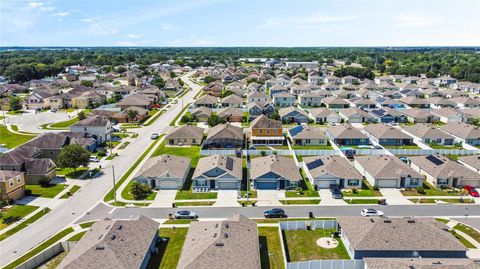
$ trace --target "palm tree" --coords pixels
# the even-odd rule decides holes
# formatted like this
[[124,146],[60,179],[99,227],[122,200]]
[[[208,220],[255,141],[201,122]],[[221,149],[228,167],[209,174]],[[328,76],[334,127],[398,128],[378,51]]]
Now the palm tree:
[[138,115],[138,111],[134,109],[128,109],[127,114],[127,116],[130,122],[133,122],[137,116]]

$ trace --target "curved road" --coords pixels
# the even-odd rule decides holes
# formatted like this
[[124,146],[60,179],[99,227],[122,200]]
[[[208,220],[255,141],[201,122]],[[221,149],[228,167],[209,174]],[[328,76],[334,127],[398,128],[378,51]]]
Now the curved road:
[[[115,169],[116,178],[119,179],[152,143],[150,136],[152,132],[165,133],[170,129],[169,124],[182,109],[181,104],[181,100],[176,104],[172,104],[170,108],[153,123],[149,126],[142,127],[135,130],[139,135],[131,144],[122,151],[121,155],[115,158],[104,166],[103,173],[90,181],[84,186],[73,196],[55,208],[45,216],[26,228],[4,240],[0,242],[0,249],[1,253],[0,266],[5,266],[22,255],[35,246],[64,228],[72,224],[79,218],[102,201],[104,196],[113,187],[112,178],[112,171],[111,166],[114,165]],[[188,78],[192,73],[182,76],[182,80],[190,86],[193,90],[187,93],[183,98],[183,104],[187,104],[192,101],[197,92],[201,90],[201,86],[191,82]]]

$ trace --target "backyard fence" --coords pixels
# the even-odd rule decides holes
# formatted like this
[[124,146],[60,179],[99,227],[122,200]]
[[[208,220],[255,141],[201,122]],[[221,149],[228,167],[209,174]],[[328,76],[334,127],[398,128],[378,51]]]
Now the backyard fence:
[[310,260],[312,261],[292,262],[287,263],[287,269],[364,269],[364,260]]
[[310,225],[311,229],[332,229],[337,227],[337,222],[334,218],[330,220],[317,220],[307,221],[309,220],[303,221],[290,221],[280,222],[280,228],[282,231],[287,230],[306,230],[308,224]]
[[480,149],[478,150],[453,149],[388,149],[392,154],[397,155],[433,155],[437,154],[444,155],[469,155],[478,154],[480,153]]
[[76,242],[59,242],[39,253],[30,259],[16,267],[16,269],[31,269],[36,268],[38,267],[58,254],[65,251],[69,251],[75,246]]

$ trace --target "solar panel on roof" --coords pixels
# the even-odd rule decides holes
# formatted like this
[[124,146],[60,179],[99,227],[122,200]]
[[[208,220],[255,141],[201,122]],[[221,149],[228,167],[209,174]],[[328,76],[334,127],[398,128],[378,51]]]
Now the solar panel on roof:
[[293,137],[297,135],[299,133],[303,131],[304,127],[302,125],[298,125],[300,126],[297,126],[289,130],[290,135]]
[[425,158],[430,161],[436,165],[440,165],[444,163],[443,161],[432,155],[428,156]]
[[233,159],[229,157],[227,157],[226,164],[226,168],[229,170],[233,170]]
[[324,164],[322,160],[315,160],[315,161],[308,163],[307,166],[308,169],[311,170],[323,165]]

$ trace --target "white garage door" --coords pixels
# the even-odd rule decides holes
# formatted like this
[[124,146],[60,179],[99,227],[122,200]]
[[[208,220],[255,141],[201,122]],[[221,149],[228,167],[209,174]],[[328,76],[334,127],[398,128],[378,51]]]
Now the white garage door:
[[178,184],[177,181],[169,180],[161,180],[160,183],[159,188],[162,189],[168,189],[173,190],[178,188]]
[[381,188],[396,188],[398,184],[396,183],[399,181],[395,180],[390,180],[384,179],[382,180],[378,180],[378,187]]
[[462,180],[461,183],[461,185],[466,186],[464,185],[469,185],[475,187],[479,187],[480,185],[480,180]]
[[237,188],[237,182],[219,182],[218,184],[218,188],[224,190],[236,190]]
[[329,188],[331,184],[337,184],[336,180],[317,180],[316,183],[317,183],[317,187],[320,189],[327,189]]

